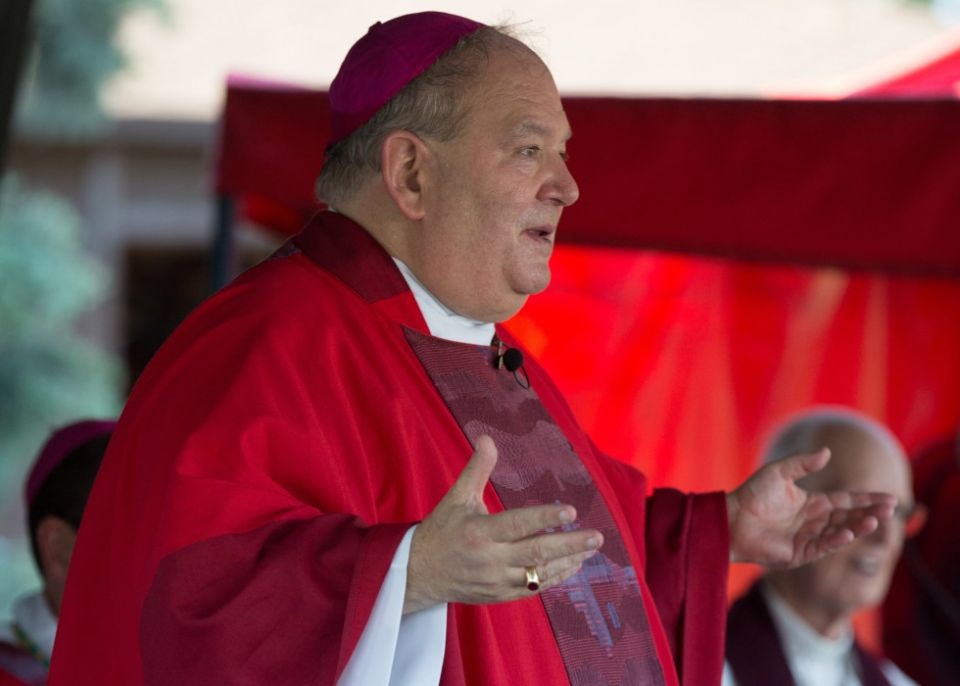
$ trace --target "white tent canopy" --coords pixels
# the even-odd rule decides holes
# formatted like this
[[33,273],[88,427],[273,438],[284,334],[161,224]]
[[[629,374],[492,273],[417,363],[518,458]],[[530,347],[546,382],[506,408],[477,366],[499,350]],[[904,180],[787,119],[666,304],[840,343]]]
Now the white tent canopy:
[[276,0],[267,4],[257,0],[168,0],[168,18],[146,10],[129,17],[120,35],[132,66],[110,84],[105,98],[110,113],[121,117],[213,120],[219,110],[226,73],[237,72],[318,87],[327,86],[348,46],[374,22],[408,12],[435,9],[462,14],[490,23],[517,23],[551,67],[562,93],[755,95],[774,92],[848,92],[878,79],[874,67],[898,62],[902,55],[951,33],[924,5],[904,0],[693,0],[665,3],[654,0],[604,0],[566,5],[546,0],[517,0],[507,3],[460,0],[427,4],[405,0],[367,0],[358,3]]

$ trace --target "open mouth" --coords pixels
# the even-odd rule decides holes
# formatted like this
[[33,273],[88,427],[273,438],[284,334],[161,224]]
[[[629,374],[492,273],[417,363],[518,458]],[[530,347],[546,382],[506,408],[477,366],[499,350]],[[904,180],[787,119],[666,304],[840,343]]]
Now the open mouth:
[[525,230],[524,233],[534,239],[541,242],[552,244],[555,231],[552,227],[546,226],[548,227],[536,227]]

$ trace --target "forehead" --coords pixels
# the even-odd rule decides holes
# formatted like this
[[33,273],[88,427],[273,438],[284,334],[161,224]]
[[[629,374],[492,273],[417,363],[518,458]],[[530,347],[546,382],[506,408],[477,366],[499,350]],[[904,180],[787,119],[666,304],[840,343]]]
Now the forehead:
[[490,55],[485,67],[480,73],[475,83],[468,91],[468,126],[484,128],[501,136],[519,137],[529,135],[554,136],[564,140],[570,137],[570,129],[556,86],[548,69],[532,51],[523,46],[513,50],[500,51]]
[[909,464],[898,446],[873,433],[847,428],[824,432],[823,441],[835,454],[825,470],[836,488],[877,491],[892,493],[902,499],[909,498],[911,494],[911,480]]

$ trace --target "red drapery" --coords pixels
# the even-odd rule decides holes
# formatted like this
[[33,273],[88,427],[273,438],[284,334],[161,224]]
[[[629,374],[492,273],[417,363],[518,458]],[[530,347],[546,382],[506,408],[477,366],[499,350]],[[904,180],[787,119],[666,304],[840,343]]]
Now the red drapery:
[[960,283],[946,280],[890,277],[839,270],[764,266],[646,252],[561,247],[554,258],[553,281],[547,292],[532,299],[510,326],[555,375],[578,415],[604,449],[642,468],[656,485],[678,485],[693,490],[733,487],[753,469],[766,434],[776,421],[812,403],[850,404],[886,421],[911,449],[954,430],[960,411]]

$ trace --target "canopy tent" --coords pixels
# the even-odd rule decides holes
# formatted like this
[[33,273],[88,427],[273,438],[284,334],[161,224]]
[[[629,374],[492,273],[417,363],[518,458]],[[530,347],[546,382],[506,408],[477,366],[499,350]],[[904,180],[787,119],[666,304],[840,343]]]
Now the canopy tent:
[[[811,402],[844,402],[885,418],[912,448],[960,419],[957,370],[948,342],[955,329],[960,259],[960,101],[950,99],[811,101],[697,100],[568,98],[565,103],[574,132],[571,167],[581,186],[581,201],[565,213],[558,238],[565,246],[557,250],[552,288],[532,301],[512,324],[559,379],[600,442],[621,457],[643,466],[656,480],[698,489],[729,485],[753,466],[761,435],[773,419]],[[239,199],[241,214],[275,230],[292,233],[317,206],[313,192],[329,124],[325,92],[233,78],[228,87],[216,177],[217,193]],[[765,270],[739,262],[703,262],[650,253],[650,249],[729,257],[781,266]],[[570,301],[596,326],[588,335],[560,335]],[[809,271],[785,264],[841,266],[855,271]],[[665,335],[680,348],[644,344]],[[927,307],[936,327],[923,336]],[[700,365],[705,365],[691,381],[699,391],[681,382]],[[651,307],[660,315],[655,327],[647,318]],[[669,302],[682,309],[665,315]],[[696,399],[708,387],[711,400]],[[944,347],[938,356],[927,345]],[[901,93],[906,79],[894,80]]]
[[891,76],[858,91],[855,95],[859,97],[879,96],[884,97],[894,96],[913,97],[960,97],[960,45],[957,45],[930,60]]
[[[584,426],[602,448],[644,470],[655,484],[705,491],[733,487],[754,469],[767,432],[778,420],[815,402],[852,405],[887,423],[911,450],[956,430],[960,416],[960,102],[950,98],[882,99],[876,90],[864,98],[839,101],[569,98],[564,101],[574,132],[571,167],[581,187],[581,200],[563,215],[549,290],[533,298],[509,326],[553,374]],[[241,214],[281,232],[293,232],[316,206],[312,191],[329,125],[325,92],[232,80],[228,86],[216,180],[217,193],[239,199]],[[734,587],[742,587],[747,577],[734,577]]]
[[[774,261],[848,266],[960,277],[960,241],[956,232],[960,195],[954,192],[960,173],[960,138],[955,133],[960,101],[794,101],[567,98],[563,101],[574,132],[571,167],[581,187],[581,201],[566,211],[558,239],[564,243],[664,250]],[[242,199],[244,215],[281,232],[294,232],[317,206],[313,190],[330,124],[325,92],[233,79],[228,86],[217,175],[217,192]]]

